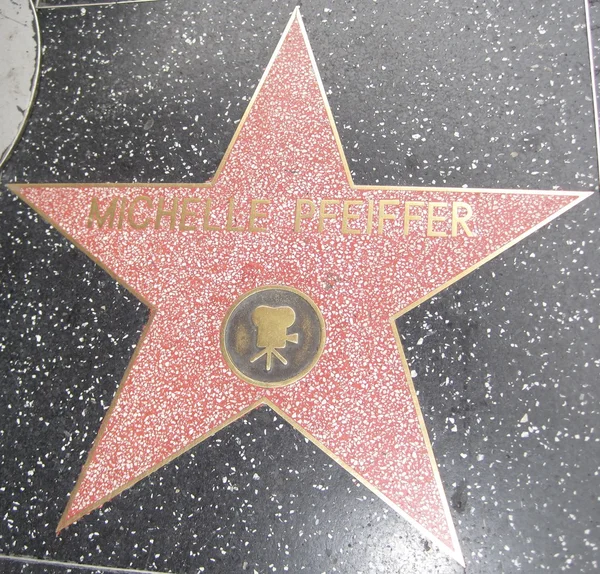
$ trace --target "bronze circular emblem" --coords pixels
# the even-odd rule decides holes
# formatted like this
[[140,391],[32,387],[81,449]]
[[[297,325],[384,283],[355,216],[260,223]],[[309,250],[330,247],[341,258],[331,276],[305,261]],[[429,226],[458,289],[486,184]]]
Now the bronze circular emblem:
[[293,288],[284,286],[266,286],[247,292],[236,301],[227,312],[221,328],[221,349],[226,362],[235,374],[245,381],[261,387],[274,387],[288,385],[300,379],[312,369],[322,353],[325,341],[325,327],[322,314],[314,302],[305,294]]

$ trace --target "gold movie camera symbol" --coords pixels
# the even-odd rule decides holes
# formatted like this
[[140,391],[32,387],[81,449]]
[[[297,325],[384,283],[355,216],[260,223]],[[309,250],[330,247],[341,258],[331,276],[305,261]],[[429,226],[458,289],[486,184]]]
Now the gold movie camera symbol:
[[251,318],[258,331],[256,345],[263,350],[249,360],[253,363],[266,354],[266,370],[270,372],[272,365],[272,360],[273,354],[284,365],[288,364],[287,359],[277,350],[286,348],[287,342],[298,344],[298,333],[291,334],[287,334],[288,327],[292,326],[296,318],[296,312],[289,306],[273,307],[262,305],[256,308],[253,312]]

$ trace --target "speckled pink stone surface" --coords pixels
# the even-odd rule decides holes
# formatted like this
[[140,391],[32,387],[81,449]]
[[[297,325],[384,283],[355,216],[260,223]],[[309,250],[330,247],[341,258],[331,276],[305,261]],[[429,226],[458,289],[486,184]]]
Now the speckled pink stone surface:
[[[260,400],[267,399],[454,555],[460,556],[443,491],[436,476],[390,318],[581,199],[584,194],[360,188],[349,182],[299,20],[293,22],[221,171],[211,186],[22,186],[21,196],[109,271],[153,306],[153,317],[71,499],[63,521],[68,524],[198,441],[201,437]],[[266,285],[290,285],[311,297],[324,315],[327,342],[319,362],[304,378],[286,387],[265,390],[238,379],[223,360],[219,342],[221,324],[228,309],[244,292]],[[123,223],[122,229],[87,225],[92,196],[105,209],[114,197],[130,200],[143,194],[156,206],[160,197],[168,208],[177,197],[180,217],[182,198],[212,199],[212,224],[224,227],[230,197],[235,201],[233,224],[247,229],[251,198],[270,200],[261,210],[268,214],[257,222],[267,232],[204,231],[202,225],[203,202],[190,204],[198,230],[170,230],[166,217],[158,230],[151,224],[140,230]],[[317,231],[318,213],[294,232],[294,214],[298,198],[310,198],[318,206],[322,199],[375,201],[374,230],[369,234],[342,234],[342,203],[327,207],[335,218],[325,220],[323,232]],[[454,238],[447,223],[437,223],[435,229],[447,231],[448,237],[427,237],[426,208],[421,220],[411,221],[408,236],[403,233],[403,206],[407,201],[466,202],[472,207],[471,238],[459,227]],[[400,201],[385,210],[398,218],[385,221],[382,235],[377,233],[377,203],[384,198]],[[350,222],[353,228],[366,229],[367,208],[352,208],[360,217]],[[141,220],[149,211],[140,203],[135,215]]]

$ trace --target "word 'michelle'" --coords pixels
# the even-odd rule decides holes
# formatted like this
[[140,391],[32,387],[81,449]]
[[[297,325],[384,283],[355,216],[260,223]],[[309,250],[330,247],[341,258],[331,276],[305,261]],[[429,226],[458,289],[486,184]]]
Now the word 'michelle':
[[[290,229],[297,233],[314,232],[321,233],[327,230],[337,230],[345,235],[382,235],[394,228],[400,227],[404,235],[420,234],[430,237],[456,237],[460,235],[475,236],[471,225],[474,215],[471,205],[462,201],[416,201],[396,199],[325,199],[301,198],[296,200],[295,206],[289,216]],[[88,228],[119,230],[125,229],[140,230],[152,228],[157,230],[215,232],[244,232],[259,233],[268,231],[273,201],[268,199],[250,199],[237,206],[234,198],[224,199],[187,197],[163,198],[153,198],[142,194],[131,199],[119,196],[104,201],[92,196],[87,223]]]

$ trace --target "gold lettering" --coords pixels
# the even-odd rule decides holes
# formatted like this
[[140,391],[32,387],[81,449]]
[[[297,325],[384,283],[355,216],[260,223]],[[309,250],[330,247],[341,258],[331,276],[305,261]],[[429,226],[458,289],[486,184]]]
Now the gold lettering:
[[178,198],[173,198],[173,203],[171,209],[167,210],[165,208],[165,197],[159,198],[157,211],[155,221],[154,228],[159,230],[162,218],[166,216],[169,218],[169,229],[174,231],[178,208]]
[[101,214],[99,205],[98,198],[94,196],[91,201],[90,212],[88,218],[87,227],[92,228],[95,220],[100,230],[108,220],[108,227],[112,229],[114,221],[117,204],[119,198],[115,197],[111,200],[104,214]]
[[235,227],[233,224],[233,218],[235,205],[234,204],[234,198],[230,198],[228,206],[227,218],[226,231],[244,231],[243,227]]
[[189,217],[196,217],[199,215],[197,213],[189,210],[188,208],[190,204],[203,202],[203,200],[198,198],[194,198],[184,197],[182,203],[182,209],[180,222],[179,227],[179,231],[195,231],[197,228],[194,223],[187,224],[186,219]]
[[380,200],[379,205],[378,231],[379,235],[383,234],[385,220],[394,220],[398,217],[394,214],[386,213],[385,210],[386,206],[391,205],[398,205],[400,200],[394,199],[388,200]]
[[372,232],[373,224],[374,204],[374,200],[370,199],[369,198],[368,203],[367,219],[366,234],[370,235]]
[[361,215],[354,213],[350,213],[349,209],[352,206],[362,205],[364,202],[360,200],[344,200],[343,204],[342,227],[342,234],[361,234],[361,230],[359,229],[349,227],[348,223],[350,220],[354,220],[358,219]]
[[[471,206],[465,202],[452,202],[452,237],[456,237],[458,233],[458,225],[460,225],[468,237],[472,237],[475,235],[469,228],[466,222],[471,219],[473,212]],[[465,209],[466,214],[462,216],[459,215],[459,208]]]
[[210,221],[211,209],[212,202],[211,198],[207,198],[205,206],[203,222],[203,231],[216,231],[221,229],[217,226],[210,225]]
[[121,200],[121,206],[120,206],[118,223],[117,225],[118,229],[122,229],[123,224],[125,216],[125,212],[127,205],[127,201],[125,197],[122,197]]
[[[294,228],[295,232],[300,232],[300,229],[302,220],[309,219],[313,217],[316,209],[315,203],[309,199],[298,199],[296,202],[295,216],[294,223]],[[309,208],[308,212],[303,211],[303,208],[306,204]]]
[[434,215],[434,210],[438,208],[442,208],[447,207],[447,204],[443,202],[429,202],[428,205],[427,232],[427,237],[447,237],[447,233],[443,231],[435,231],[433,228],[433,224],[436,222],[443,222],[447,220],[447,216]]
[[271,200],[261,199],[252,199],[251,202],[250,214],[249,223],[249,232],[263,232],[267,231],[267,227],[258,227],[256,224],[256,220],[259,218],[265,218],[269,216],[266,212],[258,211],[258,206],[263,205],[269,205]]
[[127,216],[127,220],[130,226],[134,229],[144,229],[148,226],[150,222],[150,218],[148,217],[143,221],[140,224],[135,221],[134,213],[136,208],[139,203],[144,202],[150,210],[152,206],[152,199],[147,196],[136,196],[132,201],[129,206]]
[[410,221],[418,221],[422,219],[421,215],[417,214],[411,214],[410,209],[413,207],[423,207],[426,203],[422,201],[408,201],[405,203],[404,222],[404,234],[406,237],[409,233],[409,229]]
[[339,204],[341,202],[338,200],[323,199],[320,204],[319,209],[319,216],[318,231],[323,233],[324,227],[324,219],[333,219],[336,217],[335,213],[326,211],[327,207],[333,205]]

